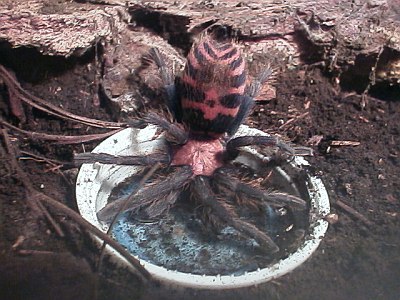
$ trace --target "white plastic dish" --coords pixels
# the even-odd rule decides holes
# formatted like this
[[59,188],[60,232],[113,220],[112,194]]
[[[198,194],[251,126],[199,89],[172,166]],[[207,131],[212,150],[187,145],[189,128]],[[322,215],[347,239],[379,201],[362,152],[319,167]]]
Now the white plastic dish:
[[[317,248],[325,234],[329,223],[323,219],[331,211],[327,192],[320,178],[308,175],[306,187],[310,200],[309,222],[310,227],[307,235],[297,250],[288,256],[267,267],[237,275],[200,275],[170,270],[138,258],[142,265],[157,279],[166,282],[194,288],[220,289],[237,288],[260,284],[281,276],[291,271],[306,261]],[[84,164],[79,171],[76,187],[77,204],[81,214],[85,219],[104,232],[108,229],[107,225],[100,222],[97,217],[96,213],[105,206],[113,188],[127,178],[137,173],[141,168],[133,166],[106,165],[96,164]],[[143,129],[125,129],[110,137],[97,146],[93,152],[117,155],[134,155],[151,153],[156,149],[163,149],[166,145],[164,139],[158,134],[156,126],[148,126]],[[236,135],[267,135],[262,131],[242,125]],[[296,157],[292,165],[301,166],[310,165],[303,157]],[[124,258],[114,250],[110,248],[109,249],[120,262],[127,264]],[[255,155],[262,158],[255,150],[248,148],[249,155]]]

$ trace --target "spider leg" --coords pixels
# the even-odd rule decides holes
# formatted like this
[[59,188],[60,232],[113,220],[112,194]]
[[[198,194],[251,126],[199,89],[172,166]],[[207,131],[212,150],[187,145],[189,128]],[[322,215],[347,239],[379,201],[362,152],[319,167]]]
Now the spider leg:
[[282,151],[289,156],[289,161],[297,155],[303,156],[305,155],[312,156],[313,152],[311,148],[305,147],[293,147],[286,143],[282,141],[276,136],[241,136],[229,140],[226,146],[227,154],[227,158],[232,158],[236,157],[239,152],[239,148],[246,146],[257,145],[257,146],[278,147]]
[[248,96],[249,97],[254,98],[260,94],[258,93],[262,90],[261,89],[265,83],[272,74],[272,69],[268,67],[260,72],[257,77],[253,80],[249,86],[246,91],[246,93]]
[[244,95],[242,99],[242,103],[239,108],[239,110],[233,122],[229,127],[227,134],[231,136],[235,134],[240,126],[249,115],[254,107],[255,105],[253,98],[246,95]]
[[143,120],[148,123],[161,127],[166,133],[166,139],[172,143],[177,144],[185,144],[188,139],[189,135],[188,129],[187,131],[182,124],[175,121],[168,120],[166,117],[154,112],[149,112],[144,115]]
[[272,73],[272,71],[269,67],[260,73],[252,82],[247,89],[245,95],[243,96],[242,103],[237,114],[235,119],[227,132],[230,135],[234,135],[237,131],[240,126],[244,121],[248,117],[255,105],[254,97],[258,95],[263,85],[267,80]]
[[[157,153],[141,156],[118,156],[102,153],[79,153],[74,155],[74,165],[79,166],[85,163],[93,163],[97,162],[105,164],[130,165],[152,165],[158,162],[168,165],[171,160],[169,153]],[[166,117],[154,112],[148,112],[139,120],[134,120],[131,125],[137,121],[138,124],[152,124],[161,127],[165,132],[167,141],[176,144],[183,144],[187,141],[189,134],[182,124],[168,120]]]
[[248,222],[241,220],[234,210],[234,208],[226,202],[217,198],[213,192],[208,178],[204,176],[196,176],[193,181],[192,188],[192,192],[194,197],[205,205],[211,208],[213,214],[215,214],[221,220],[228,225],[230,225],[242,234],[254,238],[261,247],[273,253],[279,251],[278,247],[267,234],[258,229],[256,226]]
[[149,52],[150,58],[154,61],[157,66],[159,70],[164,87],[166,95],[166,104],[170,112],[173,113],[175,118],[179,119],[181,109],[174,81],[174,77],[166,65],[164,59],[160,53],[157,48],[151,48]]
[[182,166],[177,168],[175,172],[166,177],[159,178],[150,183],[147,184],[138,191],[132,192],[129,196],[118,199],[108,204],[97,213],[97,217],[102,221],[107,222],[113,218],[119,212],[121,207],[127,202],[124,211],[137,211],[141,209],[144,209],[148,216],[152,218],[159,216],[169,209],[175,202],[179,196],[180,192],[189,181],[193,174],[191,168],[188,166]]
[[74,155],[74,164],[77,166],[87,163],[96,163],[96,162],[104,164],[129,165],[133,165],[144,166],[153,165],[156,163],[161,163],[167,165],[170,163],[171,159],[169,153],[154,153],[146,155],[140,156],[117,156],[104,153],[79,153]]
[[[280,192],[270,192],[254,186],[248,183],[244,183],[234,176],[234,171],[230,168],[220,168],[213,173],[213,182],[219,191],[228,194],[234,194],[245,203],[251,204],[254,206],[261,206],[258,204],[266,204],[277,207],[281,207],[287,205],[293,208],[302,210],[306,208],[306,202],[302,199],[296,196]],[[251,201],[256,201],[255,203]]]

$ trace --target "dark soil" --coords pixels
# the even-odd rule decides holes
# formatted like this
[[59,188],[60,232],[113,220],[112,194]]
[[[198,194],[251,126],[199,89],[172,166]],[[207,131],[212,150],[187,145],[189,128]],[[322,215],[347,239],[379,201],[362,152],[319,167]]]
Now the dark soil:
[[[400,236],[399,232],[400,184],[399,178],[400,162],[400,91],[397,99],[387,99],[381,90],[375,90],[364,109],[360,108],[361,96],[343,91],[317,68],[310,67],[300,72],[287,73],[277,80],[277,99],[258,104],[248,123],[252,126],[271,133],[279,134],[299,145],[312,146],[316,152],[310,161],[328,189],[333,212],[339,216],[338,222],[330,225],[328,232],[316,253],[306,263],[289,274],[266,284],[244,289],[228,291],[202,291],[162,286],[143,286],[134,274],[113,264],[106,258],[103,264],[101,278],[96,282],[95,264],[100,253],[84,230],[62,214],[51,209],[52,214],[66,232],[66,238],[58,237],[48,223],[29,207],[24,187],[14,170],[10,168],[10,158],[3,150],[0,154],[0,206],[1,210],[0,245],[0,299],[94,299],[95,295],[102,299],[214,299],[400,299]],[[43,57],[31,50],[3,50],[0,54],[0,63],[14,70],[23,87],[33,94],[74,113],[98,119],[112,120],[107,111],[107,102],[95,107],[96,99],[94,53],[89,53],[82,59],[67,60]],[[75,209],[74,184],[77,169],[71,168],[72,151],[82,151],[82,145],[68,145],[30,140],[10,130],[12,143],[19,151],[20,164],[37,189]],[[0,86],[0,110],[3,119],[26,130],[65,135],[87,134],[102,131],[52,117],[25,106],[27,121],[23,124],[10,114],[7,89]],[[331,146],[331,140],[360,142],[359,146]],[[341,208],[343,202],[364,216],[366,221]],[[26,152],[62,162],[52,165],[41,159],[34,159]],[[86,152],[97,144],[88,142],[85,146]],[[321,136],[320,143],[315,143],[315,136]]]

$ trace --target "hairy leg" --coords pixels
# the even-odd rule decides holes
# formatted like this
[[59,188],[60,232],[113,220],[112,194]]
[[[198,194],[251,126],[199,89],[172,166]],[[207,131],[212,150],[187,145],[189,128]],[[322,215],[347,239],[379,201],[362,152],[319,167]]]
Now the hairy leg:
[[231,136],[235,134],[240,126],[249,115],[253,109],[255,105],[254,99],[246,95],[242,97],[242,104],[240,105],[238,113],[235,118],[232,124],[231,124],[227,133]]
[[273,70],[268,67],[267,68],[260,72],[256,78],[254,78],[254,79],[248,87],[246,91],[247,96],[253,98],[254,98],[259,95],[260,92],[263,86],[268,79],[271,75]]
[[259,93],[263,85],[267,80],[272,73],[271,69],[267,68],[260,73],[252,82],[248,87],[244,96],[243,95],[242,103],[240,107],[237,115],[228,132],[229,135],[234,135],[237,131],[241,124],[244,122],[251,112],[255,105],[254,99]]
[[269,236],[260,230],[254,225],[248,222],[241,220],[239,216],[236,213],[233,207],[226,202],[218,198],[213,192],[208,178],[204,176],[196,176],[191,186],[193,197],[205,205],[211,208],[211,213],[220,219],[224,223],[234,228],[245,236],[254,238],[261,247],[266,250],[273,253],[278,251],[279,249]]
[[96,162],[104,164],[129,165],[133,165],[144,166],[153,165],[156,163],[161,163],[166,165],[170,163],[171,159],[169,153],[155,153],[142,156],[117,156],[104,153],[79,153],[74,155],[74,164],[77,166],[87,163],[94,163]]
[[180,119],[180,114],[181,109],[178,97],[173,75],[167,67],[163,58],[157,48],[150,48],[149,55],[152,61],[154,61],[159,69],[161,77],[164,87],[166,95],[166,104],[170,112],[173,114],[175,118]]
[[184,144],[188,140],[189,134],[188,130],[180,123],[172,121],[163,115],[153,112],[148,112],[143,116],[143,120],[148,123],[161,127],[165,131],[166,135],[166,139],[172,143],[177,144]]
[[144,210],[149,217],[154,218],[166,212],[175,202],[179,196],[180,192],[189,181],[193,174],[189,166],[182,166],[177,168],[174,172],[167,177],[160,177],[147,184],[138,191],[135,191],[127,197],[120,198],[108,204],[97,213],[99,220],[107,222],[113,218],[119,212],[121,207],[125,206],[124,211],[133,211]]
[[277,207],[281,207],[286,205],[295,209],[306,209],[306,202],[302,199],[296,196],[280,192],[270,192],[262,189],[262,188],[254,186],[249,183],[244,183],[235,176],[235,171],[231,168],[220,168],[213,173],[213,183],[220,193],[235,195],[243,204],[247,204],[251,206],[261,207],[265,208],[265,204]]
[[[130,165],[151,165],[156,163],[169,164],[171,160],[170,153],[157,153],[141,156],[118,156],[102,153],[79,153],[74,155],[74,165],[79,166],[85,163],[93,163],[97,162],[105,164]],[[134,127],[142,127],[141,124],[152,124],[161,127],[165,132],[165,136],[168,141],[175,144],[183,144],[187,141],[189,134],[182,124],[168,120],[165,116],[152,112],[148,112],[140,119],[134,120],[130,123]]]
[[228,158],[236,157],[239,152],[239,148],[246,146],[253,146],[251,145],[257,146],[278,147],[283,153],[288,155],[290,160],[296,155],[313,155],[312,149],[307,147],[293,147],[285,143],[275,136],[241,136],[229,140],[226,146],[227,154]]

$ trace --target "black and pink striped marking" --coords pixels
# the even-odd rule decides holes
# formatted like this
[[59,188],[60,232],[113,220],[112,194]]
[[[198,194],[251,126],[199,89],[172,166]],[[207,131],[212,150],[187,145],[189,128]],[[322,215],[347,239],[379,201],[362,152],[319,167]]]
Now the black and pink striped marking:
[[225,133],[234,120],[239,110],[245,90],[246,84],[246,79],[245,62],[239,49],[229,40],[222,41],[213,39],[212,35],[205,35],[200,41],[193,46],[187,58],[187,62],[181,82],[181,102],[183,115],[182,116],[183,122],[187,124],[192,131],[215,136]]

